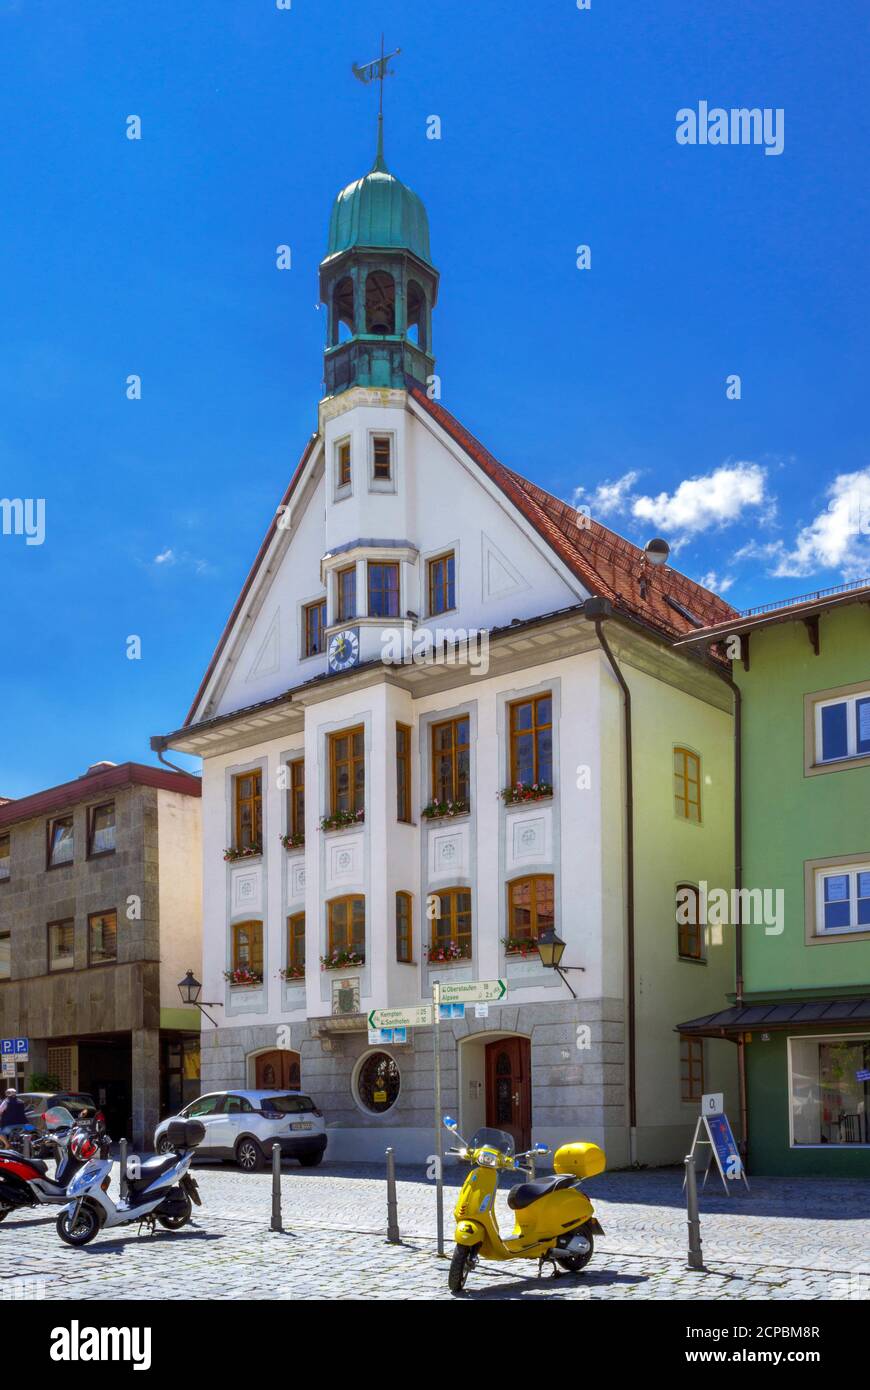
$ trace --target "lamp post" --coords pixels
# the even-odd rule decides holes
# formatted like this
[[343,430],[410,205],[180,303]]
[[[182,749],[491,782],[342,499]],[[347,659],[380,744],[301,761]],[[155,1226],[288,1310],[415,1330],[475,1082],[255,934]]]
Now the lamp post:
[[536,944],[541,964],[546,968],[556,970],[570,991],[573,998],[577,998],[576,994],[566,977],[565,971],[571,970],[585,972],[585,967],[562,967],[561,962],[565,950],[566,944],[552,928],[537,936]]
[[188,1006],[195,1007],[217,1027],[217,1021],[206,1012],[206,1008],[221,1007],[220,1001],[208,1001],[200,1002],[199,997],[202,986],[193,974],[192,970],[188,969],[184,979],[178,983],[179,992],[183,1003]]

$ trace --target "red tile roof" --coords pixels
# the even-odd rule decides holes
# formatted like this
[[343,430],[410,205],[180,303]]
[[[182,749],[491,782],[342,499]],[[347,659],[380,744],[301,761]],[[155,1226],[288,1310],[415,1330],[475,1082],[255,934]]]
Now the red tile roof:
[[153,766],[127,762],[98,773],[82,776],[69,782],[0,805],[0,827],[65,809],[95,796],[129,784],[149,786],[199,797],[202,793],[201,781],[198,777]]
[[499,463],[482,444],[439,403],[430,400],[420,387],[409,383],[409,394],[449,434],[513,502],[531,524],[594,596],[607,598],[617,607],[642,619],[671,638],[694,631],[696,626],[666,601],[676,601],[704,626],[729,620],[736,612],[723,599],[670,567],[656,567],[646,564],[643,550],[590,517],[580,517],[576,509]]

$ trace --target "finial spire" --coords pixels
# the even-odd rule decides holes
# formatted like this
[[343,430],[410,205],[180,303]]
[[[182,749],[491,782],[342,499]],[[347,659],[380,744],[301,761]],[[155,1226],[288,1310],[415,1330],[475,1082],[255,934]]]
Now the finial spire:
[[373,170],[386,171],[384,156],[383,123],[383,87],[385,75],[392,75],[388,65],[390,59],[400,54],[400,48],[388,54],[384,54],[384,37],[382,33],[380,57],[364,65],[352,64],[352,71],[359,80],[365,83],[376,81],[380,83],[379,98],[377,147]]

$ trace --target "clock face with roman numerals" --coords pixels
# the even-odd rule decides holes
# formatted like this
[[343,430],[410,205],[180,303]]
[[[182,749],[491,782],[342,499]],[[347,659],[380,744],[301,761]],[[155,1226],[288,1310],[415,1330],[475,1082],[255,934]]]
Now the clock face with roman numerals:
[[358,663],[360,650],[358,629],[346,629],[333,634],[329,642],[328,649],[328,661],[329,669],[334,672],[345,671]]

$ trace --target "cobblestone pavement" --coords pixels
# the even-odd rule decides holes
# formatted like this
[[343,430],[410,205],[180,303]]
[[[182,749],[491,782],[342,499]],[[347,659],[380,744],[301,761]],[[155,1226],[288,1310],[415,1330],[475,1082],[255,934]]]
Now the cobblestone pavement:
[[[0,1298],[165,1299],[447,1299],[446,1262],[436,1257],[435,1189],[414,1169],[400,1169],[398,1200],[402,1245],[385,1242],[385,1185],[383,1173],[371,1166],[329,1165],[305,1172],[288,1163],[282,1181],[284,1233],[270,1233],[271,1176],[242,1174],[233,1168],[201,1165],[196,1169],[203,1202],[192,1225],[180,1232],[139,1237],[134,1225],[103,1234],[82,1251],[62,1246],[54,1230],[56,1207],[10,1215],[0,1227]],[[679,1170],[604,1174],[586,1186],[604,1230],[591,1264],[581,1275],[538,1279],[535,1262],[480,1263],[470,1279],[466,1299],[508,1299],[870,1299],[870,1194],[867,1183],[755,1179],[751,1193],[728,1198],[709,1187],[700,1200],[706,1273],[689,1272],[685,1264],[686,1223]],[[445,1228],[448,1252],[457,1180],[451,1174],[445,1185]],[[498,1201],[502,1230],[510,1219],[504,1191]]]

